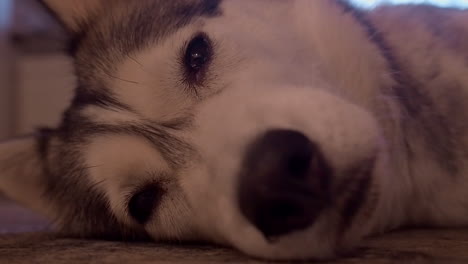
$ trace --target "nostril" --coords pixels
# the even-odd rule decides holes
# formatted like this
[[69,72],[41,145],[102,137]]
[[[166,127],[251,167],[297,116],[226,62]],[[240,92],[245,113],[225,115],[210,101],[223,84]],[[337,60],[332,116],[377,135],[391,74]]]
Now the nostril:
[[285,166],[286,164],[288,174],[292,176],[299,177],[304,177],[307,173],[309,171],[313,155],[312,154],[312,150],[310,145],[309,143],[304,146],[303,146],[294,153],[291,154],[285,161]]
[[297,204],[293,203],[289,203],[282,201],[275,205],[274,210],[276,210],[276,214],[280,217],[282,217],[290,215],[302,215],[304,212],[304,208]]
[[255,142],[254,142],[250,148],[247,159],[251,161],[249,165],[252,167],[270,165],[275,164],[276,169],[280,171],[284,175],[282,176],[296,177],[300,178],[305,176],[309,169],[314,151],[314,147],[311,141],[302,133],[292,130],[282,130],[281,129],[268,131]]
[[254,215],[256,215],[251,220],[254,225],[268,238],[279,236],[290,231],[293,224],[298,229],[305,228],[309,225],[311,220],[302,204],[299,204],[285,200],[280,200],[282,201],[270,202],[257,210]]
[[306,228],[312,224],[319,213],[328,203],[329,191],[328,187],[329,183],[330,171],[325,160],[316,146],[308,137],[298,131],[277,129],[268,131],[253,142],[247,150],[239,179],[238,193],[240,209],[244,216],[268,238],[272,236],[280,236],[290,232]]

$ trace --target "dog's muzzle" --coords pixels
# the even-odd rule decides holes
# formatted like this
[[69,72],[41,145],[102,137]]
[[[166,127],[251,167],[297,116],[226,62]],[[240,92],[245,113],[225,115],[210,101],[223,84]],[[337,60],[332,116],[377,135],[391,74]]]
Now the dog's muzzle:
[[319,147],[306,136],[298,131],[276,129],[278,130],[269,130],[254,140],[247,150],[239,179],[238,193],[240,209],[242,213],[254,226],[260,230],[267,239],[273,239],[292,232],[304,229],[312,225],[322,210],[330,204],[330,189],[332,177],[332,172]]

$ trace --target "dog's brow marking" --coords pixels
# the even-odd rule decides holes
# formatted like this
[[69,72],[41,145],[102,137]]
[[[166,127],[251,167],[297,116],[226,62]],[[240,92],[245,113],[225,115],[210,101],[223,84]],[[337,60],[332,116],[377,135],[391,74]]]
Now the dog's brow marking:
[[[149,123],[122,122],[117,125],[113,124],[97,124],[89,121],[83,125],[79,131],[74,131],[74,133],[78,133],[80,137],[86,137],[91,135],[108,134],[123,134],[132,135],[145,138],[147,140],[160,152],[165,159],[172,167],[177,168],[184,165],[184,162],[193,150],[192,146],[186,142],[168,133],[164,128],[157,124]],[[176,129],[179,126],[175,126]]]

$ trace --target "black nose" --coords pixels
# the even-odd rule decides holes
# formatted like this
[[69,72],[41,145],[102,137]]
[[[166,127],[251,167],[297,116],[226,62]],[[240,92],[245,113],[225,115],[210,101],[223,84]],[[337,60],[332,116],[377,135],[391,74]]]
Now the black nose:
[[239,180],[239,204],[242,214],[268,238],[277,237],[298,230],[304,229],[312,225],[320,212],[326,207],[329,201],[330,170],[322,154],[314,143],[303,134],[292,130],[270,130],[255,140],[248,148]]

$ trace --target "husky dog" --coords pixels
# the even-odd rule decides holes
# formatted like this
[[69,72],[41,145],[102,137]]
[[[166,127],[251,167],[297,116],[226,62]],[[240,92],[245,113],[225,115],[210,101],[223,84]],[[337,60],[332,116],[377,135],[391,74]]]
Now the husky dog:
[[404,226],[461,226],[468,225],[468,12],[424,6],[383,7],[367,13],[339,0],[138,0],[43,0],[75,38],[71,50],[78,80],[74,99],[57,128],[40,130],[36,135],[5,142],[0,145],[0,190],[13,199],[49,216],[61,231],[71,236],[110,239],[153,239],[159,241],[206,241],[234,247],[251,256],[270,259],[326,259],[348,252],[364,237]]

